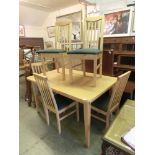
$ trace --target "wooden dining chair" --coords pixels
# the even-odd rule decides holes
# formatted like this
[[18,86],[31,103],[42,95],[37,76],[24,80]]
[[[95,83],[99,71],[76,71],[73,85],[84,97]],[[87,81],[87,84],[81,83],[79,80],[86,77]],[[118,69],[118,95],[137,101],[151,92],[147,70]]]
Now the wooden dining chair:
[[[43,73],[43,75],[46,75],[46,72],[50,70],[48,70],[47,62],[41,61],[43,62],[39,62],[31,63],[32,73],[37,73],[38,74]],[[39,113],[39,106],[42,102],[41,99],[41,95],[39,91],[37,86],[35,85],[37,84],[32,83],[32,97],[34,97],[35,107],[36,105],[36,109]]]
[[46,49],[37,51],[38,54],[40,54],[42,59],[46,59],[48,57],[49,60],[49,56],[55,63],[55,66],[58,72],[59,72],[60,65],[62,69],[62,75],[63,81],[65,78],[65,66],[64,55],[67,51],[71,50],[71,43],[72,21],[68,19],[62,19],[56,22],[55,37],[55,48],[51,49]]
[[35,73],[39,73],[37,74],[44,73],[42,74],[46,75],[46,73],[48,70],[47,62],[42,61],[42,62],[31,63],[32,72]]
[[91,111],[91,116],[97,119],[106,123],[106,128],[110,127],[109,126],[111,113],[112,114],[115,110],[117,112],[119,111],[119,107],[122,96],[127,83],[129,77],[131,73],[131,71],[129,71],[119,76],[118,77],[116,84],[114,85],[112,90],[111,97],[106,95],[103,95],[97,99],[97,100],[92,103],[91,107],[92,113]]
[[77,121],[79,121],[79,110],[78,103],[72,100],[61,95],[57,94],[54,95],[52,90],[50,86],[49,85],[47,77],[39,74],[34,73],[34,76],[40,92],[41,94],[42,99],[43,103],[44,111],[45,111],[46,119],[48,125],[50,124],[48,111],[50,111],[56,114],[57,121],[57,125],[59,134],[61,134],[61,126],[60,121],[73,114],[74,113],[78,114],[77,115]]
[[100,78],[102,74],[102,61],[103,43],[103,39],[104,21],[104,16],[98,16],[96,17],[88,17],[85,19],[84,26],[84,30],[83,34],[84,40],[84,48],[73,50],[67,52],[69,59],[69,74],[71,84],[73,81],[73,69],[75,66],[74,67],[73,62],[75,59],[79,59],[81,60],[81,64],[78,65],[82,65],[83,75],[86,76],[85,67],[85,60],[92,60],[93,62],[94,69],[93,70],[93,75],[94,85],[96,85],[96,80],[97,72],[99,69]]

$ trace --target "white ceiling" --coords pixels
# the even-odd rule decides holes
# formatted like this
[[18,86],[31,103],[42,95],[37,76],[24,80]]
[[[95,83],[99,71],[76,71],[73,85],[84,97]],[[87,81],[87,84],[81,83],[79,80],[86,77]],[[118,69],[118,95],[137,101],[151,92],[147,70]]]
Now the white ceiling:
[[61,9],[74,5],[78,4],[79,2],[79,0],[20,0],[20,5],[27,6],[32,8],[41,10],[51,12],[51,11],[55,11]]

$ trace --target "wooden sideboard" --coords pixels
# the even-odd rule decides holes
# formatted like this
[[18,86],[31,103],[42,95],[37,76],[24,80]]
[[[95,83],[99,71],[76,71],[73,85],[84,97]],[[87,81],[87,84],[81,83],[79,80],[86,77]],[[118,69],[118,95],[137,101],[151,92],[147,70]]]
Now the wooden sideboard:
[[33,47],[37,47],[37,46],[41,48],[42,49],[44,49],[44,43],[43,38],[28,37],[22,37],[20,38],[19,39],[19,47],[28,46]]
[[25,78],[26,86],[25,101],[27,101],[28,105],[31,106],[32,97],[31,90],[31,81],[30,83],[27,79],[28,76],[32,75],[31,63],[34,62],[34,55],[36,50],[40,49],[44,49],[44,43],[43,38],[27,37],[20,37],[19,40],[19,46],[22,50],[27,49],[31,49],[32,55],[32,59],[24,65],[25,73],[24,72]]

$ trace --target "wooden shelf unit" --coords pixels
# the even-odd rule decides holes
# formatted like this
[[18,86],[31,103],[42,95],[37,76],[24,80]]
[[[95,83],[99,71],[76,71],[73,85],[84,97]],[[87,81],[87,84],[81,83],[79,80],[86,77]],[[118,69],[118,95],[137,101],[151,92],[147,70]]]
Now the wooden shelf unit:
[[[134,99],[133,98],[133,94],[135,90],[135,37],[133,36],[129,36],[125,37],[112,37],[104,38],[104,42],[103,46],[104,52],[106,51],[110,51],[109,54],[109,58],[111,55],[112,66],[109,71],[109,74],[111,71],[112,75],[111,73],[112,76],[117,76],[121,74],[126,71],[130,70],[132,71],[127,84],[125,91],[126,92],[130,94],[130,98]],[[103,57],[103,66],[107,64],[104,64],[104,61],[106,61],[106,57]],[[104,75],[104,70],[103,73]]]
[[[124,37],[105,37],[103,43],[103,59],[102,74],[105,75],[113,76],[117,76],[121,74],[126,71],[130,70],[132,71],[130,77],[129,76],[129,81],[127,84],[126,90],[125,90],[128,94],[129,92],[132,97],[135,87],[134,80],[135,82],[135,37],[133,36],[126,36]],[[89,60],[87,60],[86,63],[86,71],[89,72],[93,72],[93,63]]]

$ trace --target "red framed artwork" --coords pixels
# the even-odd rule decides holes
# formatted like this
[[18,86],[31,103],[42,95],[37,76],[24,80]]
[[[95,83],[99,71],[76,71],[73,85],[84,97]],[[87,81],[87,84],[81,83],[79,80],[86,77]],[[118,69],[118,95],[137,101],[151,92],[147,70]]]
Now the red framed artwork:
[[104,36],[107,37],[124,36],[129,36],[131,32],[132,16],[133,12],[132,14],[132,9],[130,8],[126,8],[128,9],[118,10],[114,12],[110,12],[105,14],[105,19],[104,32]]

